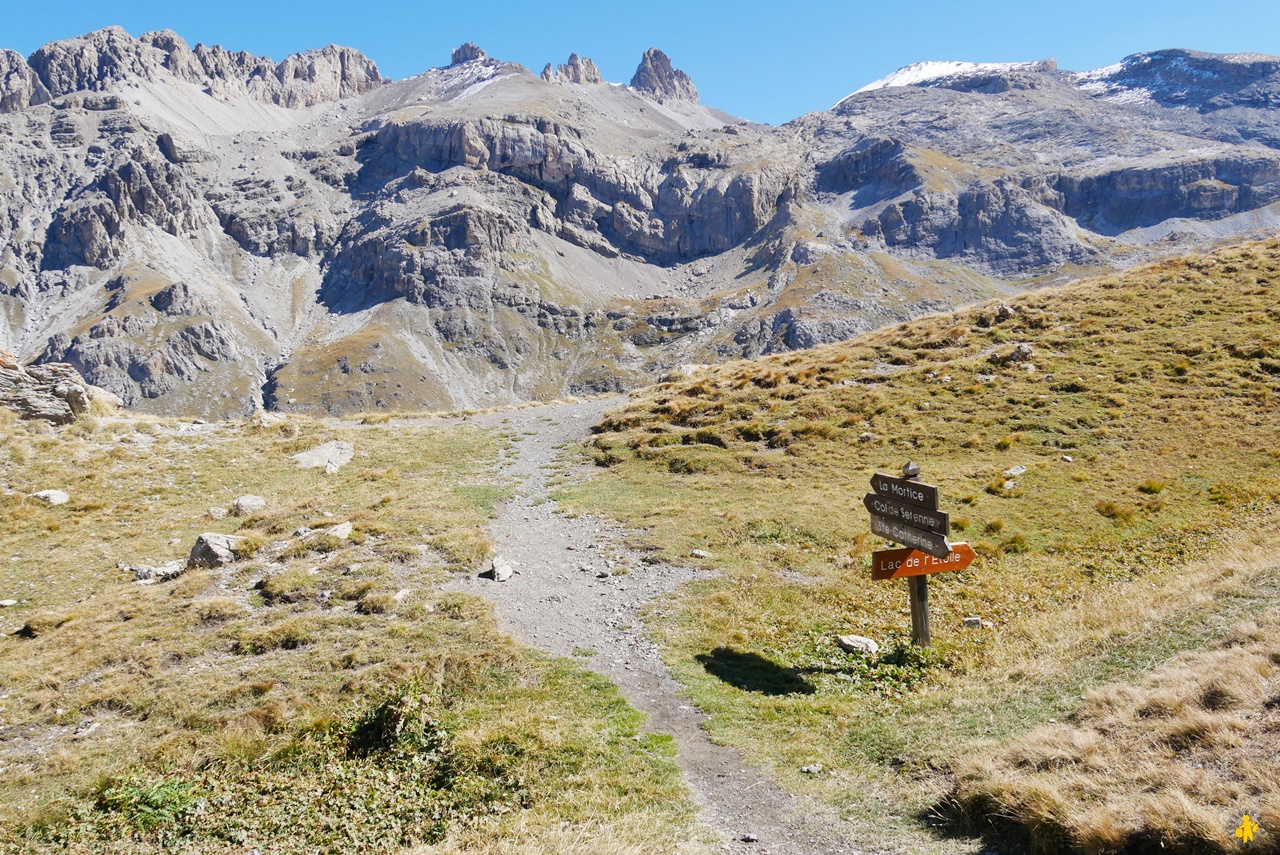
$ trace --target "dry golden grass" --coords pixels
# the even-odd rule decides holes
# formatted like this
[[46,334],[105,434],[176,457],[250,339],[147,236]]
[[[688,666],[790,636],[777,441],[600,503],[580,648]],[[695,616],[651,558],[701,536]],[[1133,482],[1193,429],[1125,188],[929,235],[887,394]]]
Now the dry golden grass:
[[[1015,311],[1003,319],[991,305],[920,319],[837,345],[707,368],[636,393],[629,405],[606,416],[587,454],[601,469],[596,479],[561,490],[572,507],[606,512],[645,530],[647,544],[674,561],[705,548],[724,575],[655,608],[650,620],[672,667],[709,714],[712,734],[773,766],[789,785],[838,801],[870,831],[886,821],[925,832],[924,815],[950,789],[949,764],[986,738],[1010,739],[1072,711],[1082,693],[1102,683],[1136,677],[1178,653],[1211,644],[1227,623],[1256,618],[1276,598],[1277,574],[1263,567],[1222,577],[1218,567],[1187,564],[1273,525],[1280,492],[1280,332],[1280,240],[1157,265],[1008,301]],[[903,584],[870,581],[867,556],[884,545],[869,536],[861,499],[873,471],[894,471],[909,458],[922,464],[926,481],[940,486],[945,507],[981,556],[969,571],[932,577],[933,650],[925,653],[904,646],[909,621]],[[832,635],[852,632],[888,642],[882,656],[865,661],[836,650]],[[836,772],[828,779],[808,779],[793,770],[817,760]],[[1033,369],[1011,360],[1019,343],[1031,345]],[[993,622],[991,631],[961,628],[968,614]],[[1243,575],[1255,579],[1254,589],[1235,587]]]
[[[951,807],[957,818],[975,828],[1010,834],[1042,852],[1120,852],[1142,847],[1152,850],[1210,852],[1276,851],[1271,835],[1280,828],[1280,644],[1276,639],[1280,617],[1273,613],[1261,622],[1246,623],[1217,650],[1185,654],[1132,685],[1110,685],[1089,691],[1069,722],[1039,727],[1005,745],[980,745],[958,763]],[[1265,830],[1255,845],[1244,844],[1232,834],[1246,813]]]
[[[640,718],[606,681],[520,648],[496,629],[490,608],[477,598],[437,593],[437,583],[455,571],[471,571],[490,552],[483,526],[511,485],[495,480],[494,466],[511,436],[467,427],[365,426],[299,419],[203,426],[142,419],[84,421],[60,432],[0,412],[0,597],[20,600],[0,613],[0,769],[0,852],[218,852],[256,847],[275,852],[387,851],[441,838],[510,814],[533,829],[592,823],[612,810],[623,829],[636,816],[663,816],[666,831],[644,836],[673,844],[687,834],[692,814],[666,744],[638,736]],[[245,535],[242,560],[226,568],[190,571],[170,582],[141,586],[120,566],[181,559],[204,530]],[[336,473],[298,469],[288,455],[336,438],[353,442],[357,457]],[[253,517],[212,520],[206,512],[247,492],[267,498],[267,509]],[[367,728],[404,706],[412,711],[365,750]],[[71,493],[71,503],[51,508],[26,496],[53,486]],[[345,520],[354,524],[345,541],[325,531]]]

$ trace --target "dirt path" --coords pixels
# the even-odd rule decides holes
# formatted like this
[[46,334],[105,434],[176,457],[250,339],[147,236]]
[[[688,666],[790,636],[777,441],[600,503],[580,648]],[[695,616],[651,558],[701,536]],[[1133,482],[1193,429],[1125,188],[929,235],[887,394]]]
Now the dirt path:
[[864,851],[836,838],[843,823],[832,813],[785,793],[762,771],[746,763],[738,751],[711,743],[701,725],[704,717],[685,699],[643,631],[638,609],[685,582],[709,574],[692,567],[644,563],[640,554],[624,545],[622,527],[597,517],[566,518],[549,496],[548,474],[563,444],[582,440],[604,412],[621,404],[621,398],[609,398],[470,416],[470,423],[509,429],[521,436],[503,474],[521,482],[517,495],[502,505],[491,527],[499,557],[517,572],[504,583],[476,577],[454,581],[449,588],[478,594],[494,602],[502,627],[523,642],[559,655],[570,656],[614,680],[630,703],[650,716],[649,730],[675,736],[680,768],[701,810],[701,821],[721,839],[722,852],[782,855],[826,855]]

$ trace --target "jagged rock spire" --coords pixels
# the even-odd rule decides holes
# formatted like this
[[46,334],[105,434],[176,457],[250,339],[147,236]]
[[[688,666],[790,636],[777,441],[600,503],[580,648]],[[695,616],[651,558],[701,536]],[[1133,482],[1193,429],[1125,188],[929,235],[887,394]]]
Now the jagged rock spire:
[[459,65],[477,59],[488,59],[487,53],[476,44],[471,41],[460,46],[452,51],[451,60],[451,66]]
[[645,53],[630,84],[633,89],[661,103],[669,101],[687,101],[698,104],[698,94],[692,79],[683,71],[674,69],[668,56],[659,49],[650,48]]
[[555,70],[549,62],[544,68],[541,77],[548,82],[564,82],[580,84],[602,84],[604,80],[597,66],[590,58],[582,57],[572,52],[566,64],[560,64]]

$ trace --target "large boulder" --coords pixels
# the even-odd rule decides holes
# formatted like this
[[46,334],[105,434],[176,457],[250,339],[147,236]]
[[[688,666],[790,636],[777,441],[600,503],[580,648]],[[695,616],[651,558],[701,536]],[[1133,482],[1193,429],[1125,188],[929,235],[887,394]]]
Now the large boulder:
[[23,367],[10,355],[0,350],[0,406],[17,411],[23,418],[40,419],[59,425],[71,423],[81,414],[88,411],[90,400],[89,385],[71,365],[59,363]]
[[189,555],[187,563],[189,567],[218,567],[233,563],[236,559],[235,549],[245,538],[240,536],[216,533],[203,533],[197,539]]

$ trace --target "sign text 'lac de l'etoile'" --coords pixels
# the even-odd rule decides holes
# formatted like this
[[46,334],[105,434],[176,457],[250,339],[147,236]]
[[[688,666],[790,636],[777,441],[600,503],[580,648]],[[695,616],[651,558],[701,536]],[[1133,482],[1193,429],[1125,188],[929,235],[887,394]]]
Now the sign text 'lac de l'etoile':
[[937,487],[919,482],[920,466],[910,462],[903,467],[903,478],[877,472],[871,479],[872,492],[864,497],[863,504],[870,513],[871,530],[875,534],[907,548],[873,552],[872,558],[872,578],[876,580],[908,578],[911,606],[913,643],[925,646],[930,644],[927,579],[929,574],[966,569],[977,556],[967,543],[950,544],[946,536],[949,531],[949,515],[939,511],[939,493]]

